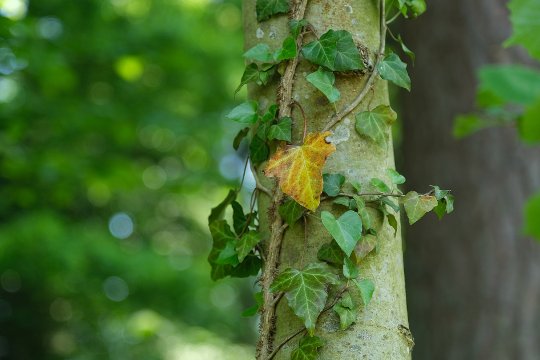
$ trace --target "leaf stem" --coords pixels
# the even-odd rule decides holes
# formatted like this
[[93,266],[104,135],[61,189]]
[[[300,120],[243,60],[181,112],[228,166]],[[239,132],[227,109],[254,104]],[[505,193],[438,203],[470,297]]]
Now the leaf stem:
[[303,132],[302,143],[304,143],[305,142],[305,138],[307,134],[307,120],[304,109],[303,108],[299,102],[295,101],[293,101],[292,104],[293,105],[297,106],[300,110],[302,114],[303,120]]
[[374,66],[372,71],[367,80],[363,88],[356,98],[340,112],[330,117],[329,121],[323,130],[324,131],[328,131],[356,108],[363,100],[373,85],[378,73],[377,67],[384,55],[386,39],[386,32],[387,28],[385,18],[385,0],[380,0],[379,5],[380,15],[379,13],[380,29],[380,43]]

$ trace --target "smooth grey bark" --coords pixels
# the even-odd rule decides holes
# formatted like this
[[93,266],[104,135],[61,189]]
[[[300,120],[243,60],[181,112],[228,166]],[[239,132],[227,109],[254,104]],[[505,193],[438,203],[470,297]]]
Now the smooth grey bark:
[[[380,239],[377,253],[368,256],[360,265],[361,278],[371,278],[377,286],[371,303],[366,309],[360,306],[358,322],[346,331],[340,331],[338,317],[330,311],[320,318],[317,334],[327,342],[319,358],[327,360],[350,359],[410,359],[409,343],[399,330],[400,324],[408,328],[405,294],[401,240],[400,235],[394,236],[394,230],[373,210],[372,215],[377,218]],[[391,146],[384,149],[358,136],[354,129],[354,113],[383,104],[388,104],[387,82],[380,80],[375,83],[373,93],[350,115],[334,128],[333,142],[338,150],[330,156],[324,172],[341,172],[350,180],[359,180],[368,190],[370,178],[376,177],[388,180],[385,169],[394,167],[393,150]],[[356,41],[368,47],[372,57],[379,45],[379,19],[376,1],[311,0],[305,15],[319,36],[329,29],[345,29],[352,33]],[[290,267],[301,268],[310,262],[317,261],[316,254],[321,245],[330,242],[331,238],[319,220],[321,210],[329,210],[337,214],[344,211],[325,200],[315,214],[307,216],[307,232],[305,236],[302,221],[286,231],[281,252],[280,269]],[[321,93],[305,80],[305,76],[318,68],[301,60],[295,76],[293,98],[304,107],[308,121],[308,132],[322,131],[334,110]],[[244,0],[245,45],[247,49],[262,41],[275,49],[288,34],[287,19],[284,15],[259,24],[255,19],[255,0]],[[277,307],[277,325],[274,347],[304,326],[288,307],[286,298],[282,298]],[[336,105],[339,110],[352,101],[362,88],[367,76],[337,76],[336,85],[343,96]],[[250,85],[249,97],[258,100],[263,109],[275,102],[276,87],[272,85],[265,89]],[[268,228],[268,198],[262,194],[258,203],[261,216],[261,228]],[[301,143],[302,117],[296,108],[294,113],[293,144]],[[284,346],[274,359],[289,359],[300,338],[300,335]],[[307,35],[305,42],[313,40],[313,35]],[[274,184],[263,179],[269,188]]]
[[516,49],[503,50],[500,45],[510,34],[506,1],[480,0],[432,0],[426,13],[412,26],[407,24],[402,32],[407,43],[416,53],[416,63],[411,73],[414,86],[411,94],[404,96],[404,141],[405,171],[410,188],[423,188],[427,181],[452,189],[456,199],[456,211],[439,223],[432,215],[407,230],[406,262],[407,286],[412,330],[416,338],[415,359],[540,359],[540,246],[522,235],[522,212],[525,199],[540,188],[540,149],[523,146],[512,128],[488,129],[461,141],[452,138],[452,123],[455,115],[473,110],[477,68],[488,63],[523,62],[524,55]]

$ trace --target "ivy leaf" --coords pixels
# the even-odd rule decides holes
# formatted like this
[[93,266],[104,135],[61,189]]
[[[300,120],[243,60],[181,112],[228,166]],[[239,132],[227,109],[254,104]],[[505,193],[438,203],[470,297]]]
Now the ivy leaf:
[[289,268],[276,277],[271,287],[272,292],[284,291],[290,307],[298,317],[302,319],[310,335],[313,335],[317,319],[323,309],[327,299],[328,295],[326,288],[329,284],[334,284],[338,283],[338,278],[330,269],[326,264],[318,263],[310,263],[302,270]]
[[239,85],[235,91],[235,94],[237,94],[243,86],[249,83],[259,81],[259,69],[257,65],[258,64],[252,63],[248,65],[247,65],[242,76],[241,81]]
[[338,89],[334,85],[335,81],[335,77],[333,72],[325,71],[320,67],[317,71],[310,74],[306,77],[307,82],[308,81],[324,94],[330,103],[338,101],[341,95]]
[[358,49],[355,44],[350,33],[344,30],[337,31],[330,29],[318,39],[307,44],[302,49],[302,54],[307,60],[315,64],[323,66],[333,71],[346,71],[362,69],[363,66]]
[[246,233],[241,237],[237,243],[236,247],[236,251],[238,255],[238,261],[242,263],[245,258],[251,251],[261,240],[260,233],[252,230]]
[[[226,256],[230,252],[232,243],[232,249],[234,252],[234,243],[236,239],[229,226],[225,220],[216,220],[210,223],[210,230],[213,241],[213,246],[207,259],[211,266],[211,277],[214,281],[225,277],[231,274],[232,266],[222,262],[230,256]],[[224,256],[221,252],[225,252]],[[238,264],[237,260],[235,264]]]
[[371,185],[376,188],[379,192],[387,194],[387,193],[391,193],[391,189],[390,188],[385,182],[380,179],[376,178],[372,178],[370,182]]
[[233,227],[237,235],[241,235],[241,234],[246,227],[247,223],[247,220],[242,207],[237,201],[232,201],[231,205],[233,209]]
[[508,6],[511,12],[510,18],[513,29],[513,35],[505,42],[504,46],[515,45],[522,45],[527,49],[531,56],[540,61],[540,39],[537,35],[540,31],[540,3],[536,0],[511,0]]
[[296,40],[292,36],[288,36],[283,42],[282,47],[275,52],[273,56],[275,61],[279,62],[285,60],[291,59],[295,57],[296,57],[297,53]]
[[246,101],[233,109],[225,118],[241,123],[248,124],[254,124],[258,120],[258,116],[257,112],[258,108],[258,103],[255,101]]
[[218,220],[224,219],[223,218],[226,209],[236,198],[237,194],[235,190],[230,190],[226,197],[222,202],[212,209],[208,219],[209,225]]
[[322,245],[317,254],[318,259],[327,263],[331,265],[341,267],[343,264],[343,260],[345,256],[344,252],[341,249],[337,243],[333,240],[329,243]]
[[345,181],[345,177],[341,174],[323,174],[323,191],[329,196],[333,197],[337,196],[340,192],[341,188]]
[[318,357],[318,352],[321,347],[325,345],[319,337],[315,336],[310,337],[306,336],[300,340],[299,345],[291,354],[291,360],[316,360]]
[[453,128],[453,136],[458,139],[466,137],[474,133],[490,126],[490,122],[485,120],[474,114],[468,114],[464,115],[460,115],[455,118]]
[[412,191],[407,193],[403,200],[404,207],[408,218],[411,225],[418,221],[420,219],[427,213],[437,206],[437,200],[434,196],[428,195],[419,195],[416,191]]
[[233,146],[234,150],[238,150],[239,147],[244,138],[246,137],[249,132],[250,128],[248,127],[246,127],[239,131],[237,135],[235,137],[233,142]]
[[270,63],[274,61],[274,55],[270,48],[268,44],[263,43],[259,43],[248,50],[243,54],[243,57],[249,60],[257,61],[263,63]]
[[262,292],[256,292],[258,293],[254,293],[254,297],[256,304],[253,306],[243,311],[242,314],[243,317],[250,317],[256,315],[259,311],[261,307],[263,304],[263,297]]
[[398,204],[393,201],[388,197],[383,197],[381,200],[381,204],[387,205],[391,207],[396,213],[400,211],[400,208]]
[[348,279],[354,279],[358,277],[359,275],[359,271],[356,265],[349,257],[345,257],[344,259],[343,270],[343,275]]
[[[507,102],[524,105],[532,105],[540,96],[540,71],[535,69],[520,65],[489,65],[481,68],[478,73],[479,86],[477,92],[477,101],[479,105],[485,107],[503,104]],[[490,101],[484,101],[487,97]]]
[[[339,196],[341,197],[337,197],[333,202],[335,204],[344,206],[348,208],[349,209],[353,209],[353,207],[351,205],[351,199],[345,196]],[[324,176],[323,174],[323,178],[324,180]]]
[[403,184],[406,182],[406,178],[398,172],[395,170],[390,168],[386,170],[386,171],[391,180],[393,184],[398,185]]
[[536,143],[540,141],[540,99],[534,103],[526,108],[524,113],[518,122],[519,133],[521,140],[528,144],[532,144]]
[[361,196],[354,195],[353,197],[355,202],[356,202],[357,211],[360,216],[362,222],[363,228],[367,230],[372,228],[370,227],[372,227],[371,217],[368,212],[364,201]]
[[340,319],[340,326],[341,330],[345,330],[355,323],[357,319],[357,312],[356,307],[349,292],[345,292],[342,298],[333,308],[333,309],[338,315]]
[[362,234],[362,223],[360,217],[356,212],[350,210],[341,215],[337,220],[329,211],[323,211],[321,214],[321,219],[324,226],[332,236],[340,247],[345,252],[346,256],[350,256]]
[[376,248],[377,244],[377,240],[376,236],[370,234],[366,234],[368,235],[363,236],[357,245],[354,251],[355,255],[358,260],[360,260],[364,258]]
[[292,34],[294,38],[297,38],[299,35],[303,27],[307,26],[308,25],[308,21],[304,19],[298,20],[294,19],[289,22],[289,26]]
[[261,22],[262,21],[266,20],[272,16],[278,14],[283,13],[287,13],[289,10],[289,0],[257,0],[256,7],[257,21]]
[[250,144],[250,158],[253,164],[257,165],[261,163],[267,159],[269,154],[269,148],[265,141],[258,136],[254,136]]
[[540,193],[538,193],[526,201],[524,215],[525,219],[524,234],[533,237],[540,241]]
[[357,132],[361,135],[366,136],[382,147],[386,146],[389,130],[389,126],[396,120],[397,116],[395,112],[388,106],[384,105],[380,105],[371,111],[362,112],[356,115],[356,122],[355,127]]
[[410,91],[411,83],[409,76],[406,69],[406,64],[400,60],[400,59],[395,53],[391,53],[385,57],[383,61],[379,62],[377,69],[381,77],[386,80],[390,81],[396,85],[404,88]]
[[397,40],[400,45],[403,52],[412,60],[413,64],[414,64],[415,59],[415,55],[413,51],[412,51],[406,46],[401,37],[401,35],[397,35]]
[[262,121],[263,123],[267,123],[271,122],[275,119],[278,112],[278,108],[277,104],[274,104],[270,105],[265,113],[262,117]]
[[243,278],[257,275],[262,265],[262,260],[257,256],[250,254],[245,258],[243,262],[239,264],[235,267],[231,267],[228,274],[232,277]]
[[236,238],[232,238],[231,240],[227,242],[225,246],[220,252],[215,262],[216,264],[221,265],[230,265],[235,266],[239,264],[238,255],[235,248],[235,244]]
[[375,285],[371,280],[367,279],[361,280],[359,281],[355,279],[353,281],[357,286],[360,292],[361,297],[364,304],[364,306],[368,306],[372,298],[373,294],[375,290]]
[[320,201],[320,196],[323,190],[322,169],[328,156],[336,150],[333,144],[326,143],[325,138],[331,134],[329,131],[322,133],[311,133],[307,135],[304,144],[297,146],[281,146],[271,158],[268,163],[264,171],[266,177],[277,177],[281,190],[307,209],[315,211],[319,205]]
[[271,126],[268,135],[268,140],[278,140],[290,142],[291,141],[292,125],[292,119],[289,117],[284,117],[276,124]]
[[397,234],[398,227],[398,223],[396,218],[394,214],[392,214],[388,213],[386,216],[389,224],[394,230],[394,236],[398,235]]
[[285,221],[288,225],[292,227],[303,215],[306,209],[295,201],[291,199],[289,199],[279,206],[278,211],[280,215]]

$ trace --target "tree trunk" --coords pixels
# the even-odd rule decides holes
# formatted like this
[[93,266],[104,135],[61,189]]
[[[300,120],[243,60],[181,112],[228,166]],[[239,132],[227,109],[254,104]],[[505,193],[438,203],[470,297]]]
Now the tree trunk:
[[406,266],[412,330],[416,338],[415,359],[540,359],[540,246],[522,235],[522,210],[525,199],[540,188],[540,149],[524,147],[512,129],[489,129],[460,141],[452,138],[452,122],[456,114],[472,111],[475,94],[475,75],[478,67],[487,63],[523,61],[524,57],[514,49],[502,51],[500,45],[510,34],[506,1],[478,0],[460,0],[454,1],[432,0],[427,13],[413,27],[405,26],[404,37],[418,57],[412,74],[413,88],[411,96],[405,96],[404,111],[404,142],[405,172],[410,187],[425,186],[427,180],[453,190],[456,200],[456,211],[440,223],[431,218],[418,223],[407,232]]
[[[346,331],[340,331],[338,318],[331,311],[322,315],[317,326],[317,335],[324,339],[326,343],[320,355],[320,359],[410,359],[409,346],[406,338],[399,330],[400,325],[408,327],[403,270],[402,251],[400,235],[394,236],[394,230],[374,211],[379,224],[379,241],[377,253],[368,256],[360,265],[361,277],[373,279],[376,288],[372,301],[367,308],[360,310],[358,322]],[[338,150],[328,159],[324,173],[337,172],[346,175],[347,179],[360,181],[367,189],[371,178],[376,177],[387,180],[385,169],[394,167],[393,150],[391,146],[384,150],[374,144],[361,139],[354,130],[354,114],[382,104],[388,104],[388,93],[386,81],[377,80],[372,95],[359,105],[355,111],[334,128],[333,141]],[[368,47],[372,60],[379,45],[379,14],[376,2],[371,0],[361,0],[353,2],[340,0],[314,0],[309,2],[305,17],[312,24],[317,35],[321,35],[329,29],[339,30],[344,29],[353,34],[355,41]],[[331,238],[320,222],[320,210],[328,210],[338,214],[338,207],[333,207],[331,201],[324,201],[315,214],[306,217],[305,234],[302,220],[286,231],[282,245],[279,267],[280,271],[289,267],[301,269],[306,264],[317,261],[316,255],[321,245],[330,242]],[[322,131],[334,110],[321,93],[305,80],[306,76],[317,68],[301,60],[295,74],[292,98],[301,104],[306,113],[308,132]],[[289,32],[286,15],[261,23],[256,23],[254,0],[244,0],[245,44],[246,50],[260,42],[269,44],[273,48],[278,48]],[[290,335],[303,328],[302,322],[291,312],[284,297],[277,306],[276,329],[271,348],[275,349]],[[337,76],[336,85],[342,94],[341,99],[336,105],[338,110],[351,102],[361,89],[368,76]],[[276,86],[270,86],[266,89],[253,86],[249,88],[249,97],[256,100],[264,107],[276,102]],[[293,143],[298,144],[302,138],[302,117],[295,107],[293,114]],[[262,229],[269,227],[266,215],[271,209],[267,197],[260,197],[259,206]],[[297,346],[300,335],[283,346],[274,359],[289,359],[291,351]],[[304,42],[312,40],[314,34],[307,34]],[[268,188],[274,184],[265,180]]]

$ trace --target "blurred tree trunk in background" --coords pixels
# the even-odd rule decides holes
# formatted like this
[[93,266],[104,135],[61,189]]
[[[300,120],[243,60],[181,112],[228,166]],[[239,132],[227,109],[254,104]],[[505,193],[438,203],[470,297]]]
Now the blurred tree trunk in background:
[[403,104],[405,172],[410,188],[426,187],[426,180],[454,190],[457,211],[442,222],[426,220],[408,229],[406,259],[407,280],[411,328],[416,338],[415,359],[540,359],[540,245],[522,235],[522,210],[525,199],[540,187],[540,149],[522,145],[512,129],[490,129],[461,141],[452,138],[452,124],[455,114],[473,110],[477,68],[488,63],[525,62],[526,58],[518,49],[502,50],[501,43],[511,34],[506,1],[499,0],[457,1],[431,0],[429,4],[429,11],[415,23],[404,28],[404,36],[418,57],[412,72],[412,81],[416,85]]

